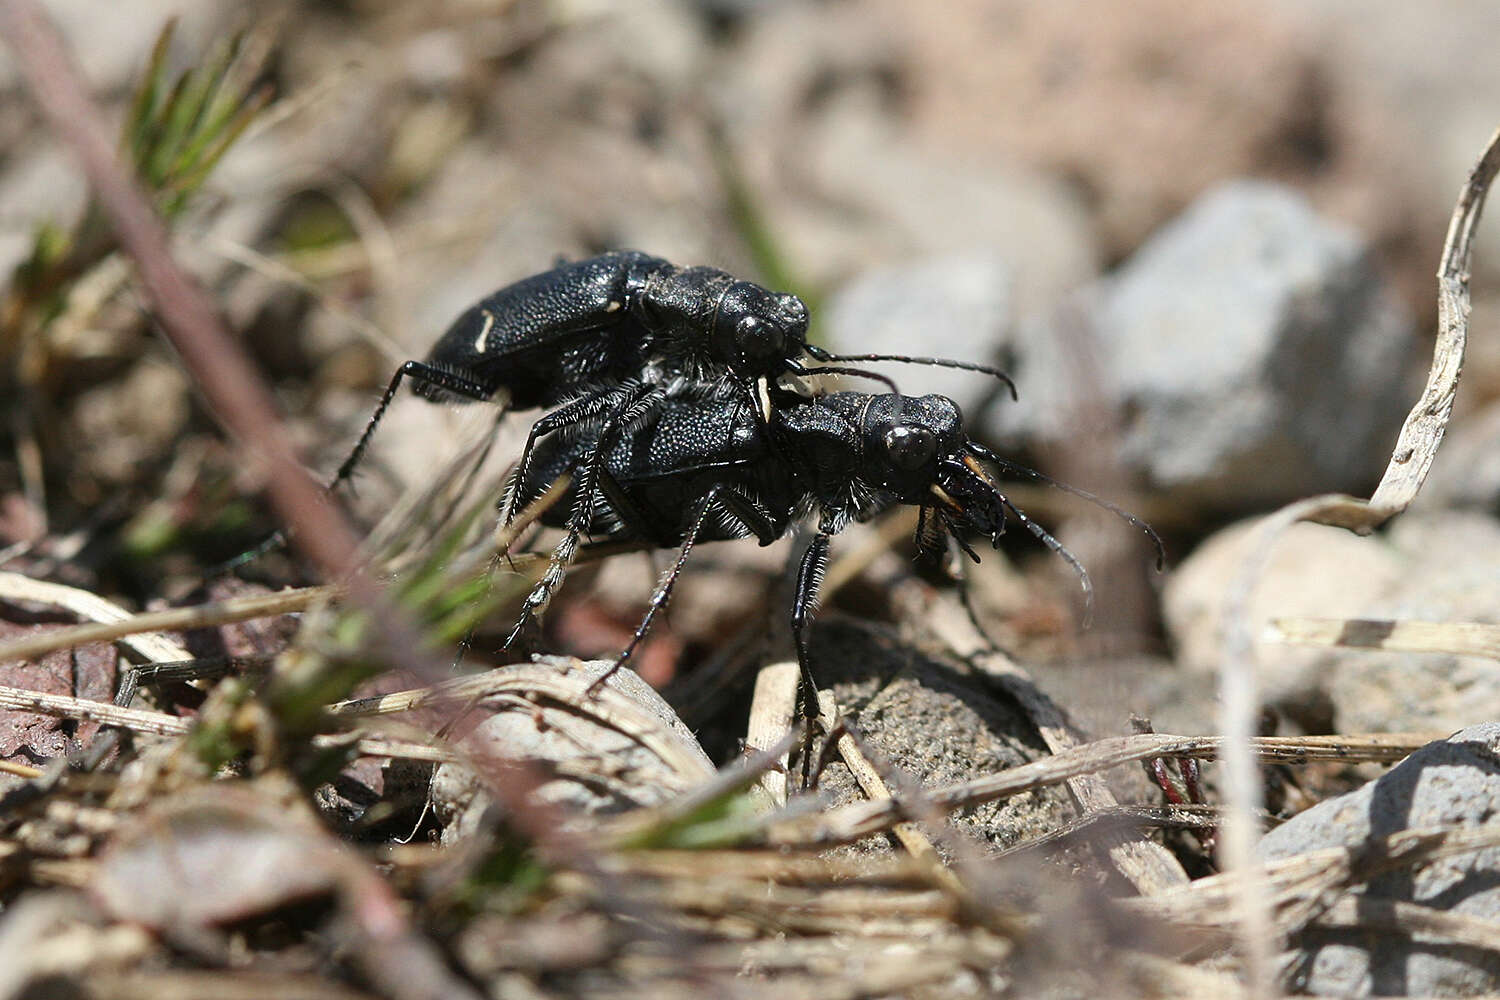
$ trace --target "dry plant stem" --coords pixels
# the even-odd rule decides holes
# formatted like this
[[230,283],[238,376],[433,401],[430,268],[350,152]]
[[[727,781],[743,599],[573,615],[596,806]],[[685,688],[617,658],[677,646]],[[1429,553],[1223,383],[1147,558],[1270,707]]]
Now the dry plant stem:
[[[15,573],[0,572],[0,600],[15,601],[30,601],[64,609],[84,618],[103,623],[117,623],[130,620],[132,616],[127,610],[90,592],[68,586],[37,580]],[[158,634],[136,634],[124,643],[146,662],[171,662],[192,659],[191,654],[177,642]],[[0,662],[30,659],[26,656],[7,656],[0,650]]]
[[29,780],[41,777],[46,773],[43,769],[10,761],[0,761],[0,772]]
[[[1072,778],[1123,764],[1159,757],[1188,757],[1205,760],[1219,759],[1227,744],[1225,737],[1189,737],[1160,734],[1141,734],[1099,740],[993,775],[925,791],[927,799],[944,810],[970,806],[1062,783]],[[1320,760],[1353,761],[1396,761],[1445,734],[1419,734],[1350,737],[1256,738],[1250,742],[1255,758],[1266,762],[1294,764]],[[838,808],[812,817],[771,825],[765,837],[770,844],[812,846],[844,842],[888,829],[905,818],[905,807],[899,802],[864,802]]]
[[[287,590],[271,594],[243,596],[189,607],[142,613],[114,622],[101,622],[57,629],[22,639],[0,644],[0,662],[28,660],[52,651],[100,641],[112,641],[145,632],[201,628],[308,610],[315,605],[343,599],[349,595],[348,586],[332,584]],[[640,551],[640,545],[629,543],[586,546],[575,558],[574,563],[591,562],[626,552]],[[538,572],[546,565],[547,556],[528,553],[513,557],[514,567],[523,573]],[[180,653],[154,662],[174,662],[188,657]]]
[[[116,621],[106,621],[58,629],[22,639],[0,644],[0,662],[31,660],[48,652],[100,641],[111,641],[146,632],[202,628],[305,610],[317,604],[341,598],[347,594],[346,588],[335,584],[282,591],[272,594],[245,596],[183,608],[176,608],[138,614]],[[153,662],[172,662],[192,657],[178,650],[175,655],[153,658]]]
[[[95,722],[155,736],[174,737],[185,735],[194,726],[194,720],[154,711],[117,706],[113,704],[17,688],[0,686],[0,710],[31,712],[52,717]],[[370,738],[358,738],[355,742],[356,749],[365,756],[392,757],[441,762],[452,760],[455,755],[440,747],[426,744]],[[349,741],[346,737],[329,736],[315,738],[315,744],[326,746]]]
[[1500,167],[1500,133],[1495,132],[1458,196],[1439,265],[1439,329],[1428,379],[1421,397],[1407,416],[1383,479],[1368,502],[1344,495],[1325,495],[1294,502],[1262,521],[1248,557],[1237,576],[1225,602],[1226,633],[1220,671],[1221,731],[1229,743],[1224,762],[1225,797],[1230,813],[1224,831],[1221,859],[1227,870],[1246,872],[1245,890],[1237,900],[1251,996],[1269,996],[1272,990],[1271,914],[1265,888],[1259,881],[1252,851],[1260,830],[1256,817],[1261,801],[1261,790],[1250,743],[1259,709],[1251,651],[1250,601],[1257,581],[1262,578],[1275,542],[1292,524],[1305,520],[1342,527],[1365,535],[1408,507],[1424,481],[1450,419],[1466,346],[1470,308],[1469,288],[1474,238],[1488,189]]
[[[1292,937],[1327,912],[1347,890],[1392,870],[1412,868],[1446,858],[1492,848],[1500,841],[1500,825],[1484,827],[1463,826],[1413,829],[1365,840],[1357,846],[1321,849],[1255,866],[1255,877],[1266,885],[1276,935]],[[1238,927],[1232,902],[1244,892],[1248,873],[1241,870],[1208,877],[1154,898],[1121,900],[1120,906],[1130,912],[1193,928],[1232,930]]]
[[[796,710],[796,696],[800,673],[797,661],[791,660],[767,664],[757,674],[747,728],[746,745],[750,752],[766,749],[782,741],[792,726]],[[762,775],[759,786],[765,792],[774,808],[786,806],[788,795],[787,778],[788,758],[784,755],[777,764]]]
[[1274,620],[1270,624],[1270,641],[1307,646],[1367,649],[1411,653],[1446,653],[1500,660],[1500,626],[1485,623],[1408,621],[1288,617]]
[[1345,896],[1310,923],[1314,927],[1345,929],[1365,933],[1378,928],[1445,946],[1457,946],[1481,949],[1492,952],[1500,951],[1500,922],[1442,910],[1420,904],[1363,895],[1357,898]]

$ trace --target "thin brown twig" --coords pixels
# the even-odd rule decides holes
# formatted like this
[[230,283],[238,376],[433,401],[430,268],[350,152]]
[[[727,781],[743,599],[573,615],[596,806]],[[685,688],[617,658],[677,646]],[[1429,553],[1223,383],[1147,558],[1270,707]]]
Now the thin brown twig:
[[76,153],[100,206],[110,219],[121,244],[133,259],[166,333],[227,429],[244,443],[256,463],[267,473],[271,497],[287,522],[297,527],[297,545],[331,577],[338,578],[354,568],[355,536],[341,515],[323,500],[322,491],[305,472],[282,429],[268,391],[239,343],[229,336],[207,294],[174,262],[167,231],[144,192],[124,167],[101,112],[88,95],[66,46],[37,0],[5,0],[0,3],[0,24],[21,75],[52,126]]

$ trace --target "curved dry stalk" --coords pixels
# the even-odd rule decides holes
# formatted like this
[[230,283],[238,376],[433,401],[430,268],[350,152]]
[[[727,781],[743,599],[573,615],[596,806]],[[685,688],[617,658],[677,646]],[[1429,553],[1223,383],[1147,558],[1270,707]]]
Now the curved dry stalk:
[[1268,996],[1271,990],[1270,905],[1257,876],[1253,852],[1262,791],[1249,744],[1260,709],[1251,655],[1250,600],[1257,582],[1263,577],[1273,545],[1292,524],[1306,520],[1367,534],[1409,507],[1427,476],[1450,419],[1467,341],[1470,306],[1469,288],[1474,238],[1489,188],[1500,168],[1500,130],[1495,131],[1460,192],[1450,223],[1439,267],[1439,329],[1426,387],[1406,418],[1382,480],[1368,501],[1336,493],[1299,500],[1270,515],[1257,527],[1255,541],[1229,592],[1225,606],[1226,632],[1220,670],[1221,731],[1230,742],[1224,761],[1225,798],[1230,812],[1224,831],[1222,859],[1227,869],[1246,872],[1246,891],[1237,899],[1252,996]]

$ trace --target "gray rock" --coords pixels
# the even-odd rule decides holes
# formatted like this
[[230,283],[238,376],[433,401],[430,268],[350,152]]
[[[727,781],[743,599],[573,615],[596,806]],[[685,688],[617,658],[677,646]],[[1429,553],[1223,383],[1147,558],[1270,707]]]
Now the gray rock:
[[[1368,838],[1385,836],[1407,829],[1449,825],[1477,826],[1489,822],[1500,808],[1500,723],[1485,723],[1460,731],[1448,740],[1427,745],[1380,778],[1351,793],[1318,804],[1264,836],[1259,849],[1264,859],[1279,859],[1322,848],[1358,846]],[[1470,996],[1500,989],[1500,953],[1442,946],[1377,931],[1309,930],[1297,941],[1302,953],[1289,988],[1321,995],[1362,996]],[[1500,848],[1439,860],[1418,870],[1400,870],[1376,878],[1361,890],[1367,898],[1418,903],[1447,912],[1500,921]]]
[[[660,696],[627,667],[616,671],[605,684],[609,691],[627,697],[633,706],[593,699],[585,693],[591,684],[613,665],[611,661],[582,662],[551,657],[529,667],[515,668],[539,679],[536,690],[567,691],[567,704],[545,693],[530,699],[513,695],[493,700],[493,711],[462,741],[464,746],[486,748],[507,758],[531,761],[553,776],[536,791],[541,800],[563,805],[574,815],[610,813],[663,803],[714,774],[714,768],[692,734]],[[444,839],[449,842],[475,831],[491,800],[480,779],[464,764],[452,763],[439,766],[432,781],[433,811],[444,824]]]
[[[1400,583],[1406,561],[1389,545],[1333,527],[1304,523],[1291,527],[1275,548],[1254,593],[1250,609],[1252,637],[1261,638],[1270,619],[1286,616],[1367,617],[1375,604]],[[1246,562],[1251,557],[1258,519],[1237,523],[1210,536],[1172,571],[1163,590],[1162,613],[1179,664],[1195,674],[1214,675],[1221,664],[1224,634],[1223,604]],[[1328,653],[1324,650],[1296,648],[1261,640],[1252,649],[1258,684],[1266,702],[1301,707],[1327,700],[1321,686],[1327,678]]]
[[[1028,763],[1048,755],[1029,718],[1008,696],[996,692],[984,678],[957,664],[932,660],[872,627],[845,620],[822,621],[813,634],[813,655],[820,684],[832,688],[839,704],[876,755],[871,762],[879,770],[890,764],[898,775],[923,788],[938,787]],[[953,827],[992,849],[1008,847],[1056,829],[1074,813],[1066,790],[1055,787],[957,811],[951,818]],[[820,780],[820,787],[839,804],[865,799],[847,768],[835,758]],[[860,842],[860,847],[879,852],[887,849],[884,836]]]
[[[1500,665],[1490,659],[1442,654],[1418,654],[1341,650],[1330,653],[1317,669],[1332,706],[1334,727],[1337,732],[1451,730],[1485,719],[1500,718]],[[1387,539],[1402,563],[1397,581],[1360,616],[1365,618],[1495,623],[1500,620],[1500,572],[1493,555],[1500,550],[1500,523],[1486,516],[1462,512],[1441,511],[1428,514],[1410,513],[1393,523]],[[1303,613],[1321,614],[1315,607]]]
[[[953,358],[994,364],[993,352],[1011,321],[1014,272],[998,252],[977,252],[969,254],[945,256],[867,271],[832,297],[821,312],[828,348],[839,353],[874,353]],[[894,364],[861,364],[895,379],[904,391],[946,394],[968,413],[999,386],[994,377],[951,369]]]
[[1084,291],[1071,314],[1022,325],[1015,373],[1021,385],[1021,404],[998,408],[992,429],[1010,440],[1066,442],[1070,416],[1086,402],[1112,401],[1127,415],[1118,431],[1125,464],[1187,512],[1228,512],[1278,504],[1298,496],[1329,490],[1353,491],[1379,477],[1401,416],[1414,345],[1410,321],[1377,276],[1357,235],[1316,215],[1299,195],[1276,185],[1241,180],[1211,191],[1144,245],[1117,274]]
[[[1485,658],[1358,649],[1303,648],[1276,643],[1262,629],[1272,618],[1297,616],[1495,622],[1500,604],[1500,578],[1492,554],[1500,549],[1500,521],[1467,511],[1412,511],[1397,519],[1385,535],[1364,539],[1338,529],[1308,524],[1294,526],[1280,541],[1254,594],[1250,610],[1257,676],[1265,700],[1304,724],[1346,732],[1451,731],[1485,718],[1500,718],[1500,665]],[[1223,652],[1223,601],[1250,553],[1253,523],[1241,523],[1208,538],[1172,575],[1164,591],[1163,615],[1180,664],[1194,672],[1213,672]]]

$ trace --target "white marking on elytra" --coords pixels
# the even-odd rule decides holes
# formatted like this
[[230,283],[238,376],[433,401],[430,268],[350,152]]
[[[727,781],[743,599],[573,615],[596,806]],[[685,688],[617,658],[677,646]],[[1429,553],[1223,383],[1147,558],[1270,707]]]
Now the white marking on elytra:
[[623,308],[623,304],[618,301],[612,301],[607,304],[606,309],[605,308],[606,313],[613,313]]
[[496,316],[487,310],[483,313],[484,317],[484,321],[477,337],[474,343],[474,349],[476,353],[482,354],[486,349],[486,341],[489,333],[493,328],[497,320]]

